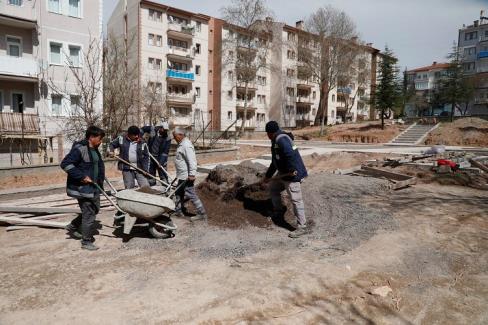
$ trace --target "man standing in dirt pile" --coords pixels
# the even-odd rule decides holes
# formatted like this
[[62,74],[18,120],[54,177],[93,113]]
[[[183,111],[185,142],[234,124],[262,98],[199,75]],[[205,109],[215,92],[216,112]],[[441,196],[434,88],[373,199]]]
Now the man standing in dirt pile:
[[176,193],[176,214],[183,217],[186,212],[184,205],[185,199],[191,200],[197,211],[197,215],[190,217],[190,221],[205,220],[207,219],[205,208],[196,193],[194,184],[197,171],[197,161],[194,147],[190,140],[185,136],[186,132],[183,128],[176,128],[173,132],[173,136],[178,145],[175,157],[176,177],[178,180],[177,186],[181,186]]
[[93,244],[94,240],[93,233],[96,216],[100,209],[100,189],[103,189],[103,184],[105,177],[105,172],[104,163],[98,149],[105,134],[103,130],[95,126],[91,126],[86,130],[85,139],[74,143],[71,150],[63,160],[60,165],[63,170],[68,174],[67,181],[67,195],[77,199],[81,212],[66,228],[73,236],[81,240],[81,248],[94,251],[99,248]]
[[[142,140],[140,129],[136,126],[129,126],[126,137],[122,136],[117,137],[109,146],[109,156],[114,157],[114,151],[117,147],[120,150],[119,157],[135,166],[148,173],[149,169],[149,152],[147,144]],[[145,175],[119,160],[118,169],[122,172],[124,185],[127,190],[135,187],[135,181],[137,180],[139,187],[149,187],[149,183]]]
[[[152,156],[156,159],[161,166],[167,171],[167,164],[171,143],[171,139],[168,134],[169,126],[167,122],[162,122],[157,128],[149,127],[152,130],[145,129],[144,132],[149,131],[150,135],[148,142],[149,151]],[[153,159],[150,159],[150,166],[149,170],[151,175],[156,176],[156,171],[157,171],[161,180],[168,182],[168,178],[166,173],[159,167]],[[156,181],[154,180],[150,180],[150,185],[155,185]]]
[[[286,210],[282,203],[281,193],[286,190],[290,197],[293,207],[295,216],[297,220],[297,227],[295,231],[289,233],[289,237],[296,238],[308,233],[306,222],[303,198],[302,199],[301,183],[304,178],[308,176],[305,166],[296,146],[293,141],[292,135],[282,131],[276,121],[269,121],[265,127],[268,137],[271,141],[271,147],[272,161],[267,171],[263,182],[269,183],[269,189],[273,206],[273,217],[279,220],[283,218]],[[278,175],[272,178],[277,171]]]

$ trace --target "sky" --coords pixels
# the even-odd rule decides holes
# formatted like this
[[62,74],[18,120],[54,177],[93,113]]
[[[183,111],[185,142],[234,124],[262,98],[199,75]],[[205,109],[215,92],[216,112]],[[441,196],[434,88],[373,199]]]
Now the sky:
[[[479,18],[480,10],[484,8],[488,16],[488,0],[322,0],[296,0],[292,1],[278,0],[267,0],[268,7],[273,11],[275,20],[282,21],[294,26],[296,21],[305,19],[318,8],[329,4],[336,8],[344,11],[355,21],[362,40],[381,50],[387,45],[392,49],[398,58],[401,69],[407,68],[411,69],[432,64],[433,61],[444,62],[453,44],[458,38],[458,31],[464,24],[469,25]],[[223,5],[227,5],[231,2],[227,0],[216,1],[212,0],[153,0],[167,5],[220,18],[220,9]],[[118,0],[104,0],[104,24],[106,24]]]

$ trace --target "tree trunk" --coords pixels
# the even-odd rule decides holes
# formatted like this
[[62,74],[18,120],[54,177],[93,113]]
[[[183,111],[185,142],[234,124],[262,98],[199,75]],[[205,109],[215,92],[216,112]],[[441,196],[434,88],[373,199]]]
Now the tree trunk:
[[242,122],[240,128],[238,132],[237,137],[241,137],[240,136],[244,131],[245,124],[247,116],[248,102],[248,83],[246,80],[245,84],[245,88],[244,105],[244,109]]
[[325,81],[321,87],[321,110],[321,124],[320,131],[319,135],[322,136],[324,135],[325,127],[324,129],[325,123],[326,118],[327,120],[328,112],[328,98],[330,90],[328,88],[327,83],[326,85]]
[[385,110],[383,109],[381,109],[381,126],[383,130],[384,128],[384,124]]
[[453,121],[455,109],[455,103],[452,103],[451,113],[450,120],[452,123]]

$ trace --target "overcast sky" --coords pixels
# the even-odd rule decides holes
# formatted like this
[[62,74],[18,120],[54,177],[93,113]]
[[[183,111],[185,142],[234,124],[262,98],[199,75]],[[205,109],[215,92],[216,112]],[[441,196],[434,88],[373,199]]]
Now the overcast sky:
[[[414,68],[430,64],[434,61],[440,62],[445,61],[453,42],[457,41],[459,28],[464,24],[470,24],[479,17],[480,9],[488,9],[488,0],[329,0],[325,1],[313,0],[268,0],[267,4],[273,11],[277,20],[282,21],[294,26],[295,22],[305,18],[316,9],[323,5],[330,4],[336,8],[344,10],[356,23],[362,39],[367,42],[371,42],[375,48],[384,49],[386,44],[396,53],[401,67]],[[163,1],[153,0],[175,7],[216,17],[220,16],[219,10],[222,5],[229,4],[228,0],[217,1],[213,0],[169,0]],[[118,0],[104,0],[104,23],[106,24]]]

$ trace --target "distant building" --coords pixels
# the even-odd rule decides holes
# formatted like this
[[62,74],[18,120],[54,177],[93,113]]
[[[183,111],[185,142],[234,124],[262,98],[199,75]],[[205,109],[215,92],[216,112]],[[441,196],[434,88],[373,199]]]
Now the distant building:
[[404,111],[407,117],[414,117],[440,115],[445,111],[450,111],[450,104],[442,107],[432,107],[431,102],[432,91],[436,88],[440,79],[446,75],[449,63],[441,63],[433,62],[432,65],[422,67],[406,71],[407,87],[410,87],[409,92],[412,95],[407,103],[406,103]]
[[475,75],[479,81],[476,91],[474,101],[470,104],[469,115],[488,115],[488,13],[481,11],[479,20],[475,20],[472,25],[464,26],[459,30],[458,45],[461,51],[462,55],[463,66],[465,73]]

